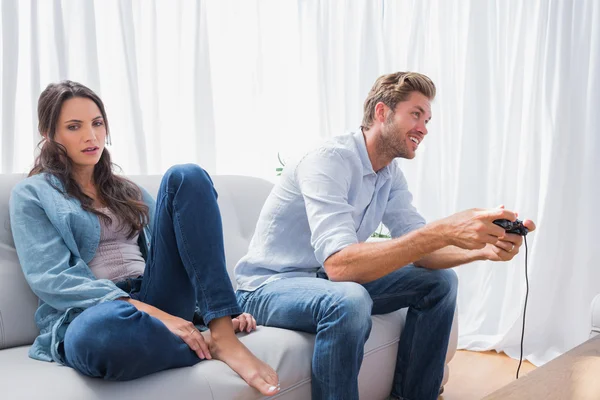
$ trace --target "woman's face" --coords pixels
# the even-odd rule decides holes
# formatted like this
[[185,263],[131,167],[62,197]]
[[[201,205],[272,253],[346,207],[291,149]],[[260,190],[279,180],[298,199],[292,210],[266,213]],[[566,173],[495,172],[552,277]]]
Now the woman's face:
[[68,156],[74,164],[74,167],[79,169],[89,167],[94,167],[98,162],[104,149],[106,134],[106,127],[100,110],[94,101],[90,99],[81,97],[75,97],[65,101],[62,106],[56,128],[54,140],[65,147]]

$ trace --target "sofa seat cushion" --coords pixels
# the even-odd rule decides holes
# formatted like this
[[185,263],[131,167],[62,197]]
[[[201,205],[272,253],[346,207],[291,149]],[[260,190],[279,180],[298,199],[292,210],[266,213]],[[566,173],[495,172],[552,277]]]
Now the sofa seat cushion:
[[[172,398],[209,399],[256,399],[263,398],[258,392],[251,388],[225,364],[217,360],[203,361],[192,367],[175,369],[161,372],[134,381],[122,382],[109,382],[82,376],[73,369],[55,364],[33,360],[27,356],[28,346],[23,346],[0,351],[0,389],[6,399],[32,399],[36,398],[69,400],[74,399],[168,399]],[[314,345],[314,335],[300,332],[268,327],[258,327],[257,331],[250,334],[240,334],[240,339],[252,352],[276,369],[279,375],[282,391],[276,398],[283,399],[310,399],[310,381],[311,361]],[[373,327],[370,338],[365,347],[365,358],[359,379],[361,383],[361,398],[383,399],[390,393],[380,393],[382,388],[389,388],[392,380],[399,335],[404,323],[405,311],[400,311],[382,316],[373,316]]]

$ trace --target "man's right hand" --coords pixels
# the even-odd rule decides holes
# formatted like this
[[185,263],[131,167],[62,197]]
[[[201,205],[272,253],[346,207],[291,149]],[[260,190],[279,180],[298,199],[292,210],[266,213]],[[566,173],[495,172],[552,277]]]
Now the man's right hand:
[[438,221],[442,229],[443,234],[450,244],[467,250],[483,249],[488,243],[493,244],[497,243],[499,239],[505,236],[505,230],[492,222],[498,219],[507,219],[513,222],[517,217],[516,213],[502,208],[495,208],[493,209],[472,209],[460,212]]

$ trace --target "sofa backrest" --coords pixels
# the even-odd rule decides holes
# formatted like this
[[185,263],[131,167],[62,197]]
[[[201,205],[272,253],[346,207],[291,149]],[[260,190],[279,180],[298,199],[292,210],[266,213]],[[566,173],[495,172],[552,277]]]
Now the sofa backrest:
[[[39,332],[34,322],[34,315],[38,301],[25,280],[18,261],[10,228],[8,204],[10,193],[15,184],[26,177],[22,174],[0,174],[0,349],[31,344]],[[218,201],[222,217],[227,267],[228,273],[234,284],[233,269],[237,262],[246,252],[262,207],[272,187],[272,183],[258,178],[239,176],[217,175],[212,178],[219,197]],[[155,197],[159,187],[161,175],[129,176],[129,178],[143,187]]]

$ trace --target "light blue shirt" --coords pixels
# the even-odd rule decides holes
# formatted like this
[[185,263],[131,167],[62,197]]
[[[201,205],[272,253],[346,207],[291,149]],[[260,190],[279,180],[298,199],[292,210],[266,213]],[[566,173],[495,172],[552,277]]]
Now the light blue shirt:
[[[98,216],[82,209],[79,201],[62,193],[62,184],[57,178],[50,176],[52,183],[61,190],[55,189],[48,180],[46,174],[38,174],[23,180],[13,188],[9,203],[11,228],[18,257],[27,282],[39,299],[39,305],[35,315],[35,320],[40,332],[29,351],[30,357],[41,360],[65,363],[57,348],[64,337],[68,324],[84,310],[94,305],[124,297],[130,297],[127,293],[120,289],[110,280],[96,278],[87,265],[95,255],[100,239],[101,229]],[[139,236],[140,251],[145,259],[150,246],[151,226],[154,216],[154,199],[142,189],[143,199],[150,211],[150,223]]]
[[393,162],[376,173],[369,159],[363,134],[358,133],[339,136],[310,152],[294,165],[286,166],[279,182],[270,193],[261,212],[248,252],[236,265],[235,272],[239,290],[252,291],[276,279],[295,277],[315,277],[328,257],[349,245],[366,241],[383,221],[393,237],[398,237],[425,225],[425,221],[412,204],[412,196],[408,189],[406,180],[397,163]]

